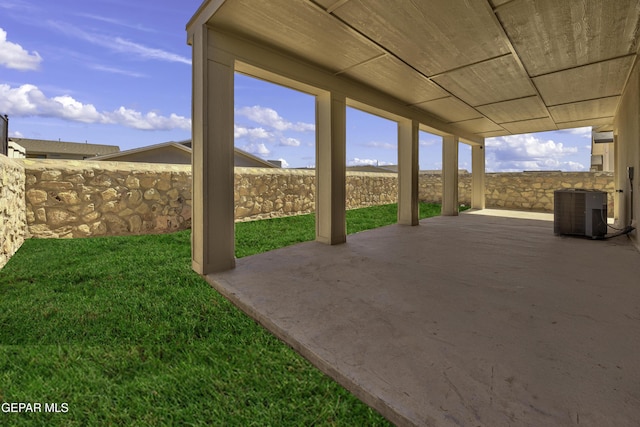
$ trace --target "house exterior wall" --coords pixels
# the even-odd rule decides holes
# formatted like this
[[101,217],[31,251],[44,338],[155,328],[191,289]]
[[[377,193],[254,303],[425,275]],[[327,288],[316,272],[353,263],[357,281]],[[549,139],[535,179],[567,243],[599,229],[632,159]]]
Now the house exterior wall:
[[[619,106],[617,115],[614,124],[614,134],[616,138],[616,174],[615,181],[616,189],[622,190],[617,196],[619,201],[618,220],[620,226],[632,225],[637,228],[640,211],[640,104],[640,71],[636,63],[630,76]],[[640,242],[637,230],[629,234],[636,246],[640,249]],[[628,178],[627,167],[634,167],[634,174],[633,185]]]
[[25,212],[26,208],[25,203],[25,176],[24,169],[17,161],[10,159],[3,155],[0,155],[0,268],[2,268],[13,254],[18,250],[24,241],[26,233],[27,224]]
[[[190,166],[98,161],[70,161],[25,159],[20,161],[24,166],[26,205],[26,218],[30,237],[82,237],[108,235],[158,233],[186,229],[191,226],[192,180]],[[234,168],[234,217],[237,222],[314,212],[316,200],[315,171],[271,168]],[[562,188],[593,188],[613,192],[613,174],[604,172],[594,173],[531,172],[486,174],[486,207],[553,212],[553,191]],[[398,182],[396,174],[383,173],[347,172],[346,183],[346,207],[350,209],[397,202]],[[441,173],[422,173],[419,177],[419,200],[440,203],[442,195]],[[470,205],[472,175],[466,172],[459,172],[459,202]]]

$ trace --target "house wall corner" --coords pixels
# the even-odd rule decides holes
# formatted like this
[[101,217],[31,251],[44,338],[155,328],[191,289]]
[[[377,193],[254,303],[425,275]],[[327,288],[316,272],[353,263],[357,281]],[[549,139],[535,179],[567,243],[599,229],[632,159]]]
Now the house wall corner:
[[[615,180],[617,200],[619,206],[617,219],[620,226],[631,225],[637,229],[629,234],[637,249],[640,249],[640,240],[638,236],[638,217],[640,213],[640,101],[640,71],[637,62],[632,71],[623,94],[614,123],[614,132],[616,136],[617,150],[616,161]],[[633,168],[633,179],[629,179],[629,168]]]
[[4,266],[20,247],[24,242],[27,229],[26,207],[25,200],[25,171],[23,166],[17,161],[0,154],[0,269]]

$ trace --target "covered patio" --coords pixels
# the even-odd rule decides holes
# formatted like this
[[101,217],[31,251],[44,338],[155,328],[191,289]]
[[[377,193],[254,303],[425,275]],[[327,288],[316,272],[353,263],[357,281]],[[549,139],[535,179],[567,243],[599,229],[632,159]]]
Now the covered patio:
[[208,281],[220,292],[329,375],[397,425],[442,426],[633,426],[640,420],[640,285],[639,253],[625,236],[603,241],[554,236],[550,215],[504,217],[505,212],[487,211],[500,216],[464,213],[457,217],[444,216],[423,220],[419,227],[390,226],[349,236],[347,243],[337,246],[309,242],[238,260],[235,270],[206,276]]
[[[637,182],[629,179],[640,166],[640,71],[636,60],[640,38],[640,0],[597,0],[575,1],[535,0],[433,0],[418,2],[375,0],[205,0],[187,26],[188,43],[193,46],[193,268],[202,274],[234,268],[233,240],[234,75],[239,72],[316,96],[316,240],[332,245],[345,242],[346,107],[352,107],[398,122],[398,224],[418,225],[418,135],[420,130],[442,136],[443,214],[457,216],[458,192],[458,143],[472,145],[472,208],[485,208],[485,138],[585,126],[613,133],[616,191],[614,216],[620,226],[636,226],[635,212],[640,212],[640,197],[632,198],[632,191],[640,192]],[[640,246],[635,233],[631,236]]]
[[[551,221],[458,213],[458,143],[472,145],[473,207],[477,213],[485,210],[485,138],[585,126],[613,133],[615,152],[615,224],[636,226],[640,202],[637,174],[640,168],[640,70],[636,59],[640,40],[640,0],[439,0],[419,1],[357,0],[206,0],[187,25],[188,41],[193,47],[193,173],[192,267],[243,309],[395,423],[403,425],[635,425],[640,417],[639,365],[640,275],[637,232],[605,242],[554,236]],[[240,260],[234,259],[234,76],[239,72],[316,96],[316,241]],[[398,123],[398,225],[347,237],[345,224],[346,112],[348,105]],[[418,222],[418,134],[421,130],[442,136],[443,216]]]

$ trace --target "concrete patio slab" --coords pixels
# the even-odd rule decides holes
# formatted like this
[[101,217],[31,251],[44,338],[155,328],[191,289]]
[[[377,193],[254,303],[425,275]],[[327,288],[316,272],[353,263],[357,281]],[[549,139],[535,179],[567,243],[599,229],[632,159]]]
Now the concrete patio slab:
[[395,424],[432,426],[637,426],[640,419],[640,253],[624,236],[602,241],[554,235],[551,221],[471,214],[454,217],[437,217],[421,221],[418,227],[394,225],[349,236],[346,244],[331,246],[309,242],[238,260],[236,270],[207,276],[210,283],[239,307]]

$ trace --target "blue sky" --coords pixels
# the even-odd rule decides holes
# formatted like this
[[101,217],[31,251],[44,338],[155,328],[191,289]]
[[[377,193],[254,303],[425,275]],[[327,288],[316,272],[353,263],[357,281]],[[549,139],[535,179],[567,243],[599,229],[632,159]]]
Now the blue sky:
[[[3,0],[0,4],[0,113],[10,115],[10,136],[116,145],[123,150],[170,141],[190,139],[191,89],[191,49],[186,43],[185,25],[200,5],[200,0],[167,1],[131,0]],[[282,160],[286,167],[303,167],[315,165],[314,132],[314,99],[307,95],[240,75],[236,79],[235,122],[236,146],[266,159]],[[487,171],[551,170],[588,171],[590,155],[590,128],[487,139]],[[349,108],[347,115],[347,164],[397,164],[396,123]],[[439,137],[425,133],[420,134],[420,169],[441,169],[441,142]],[[459,167],[471,170],[470,148],[461,143]]]

